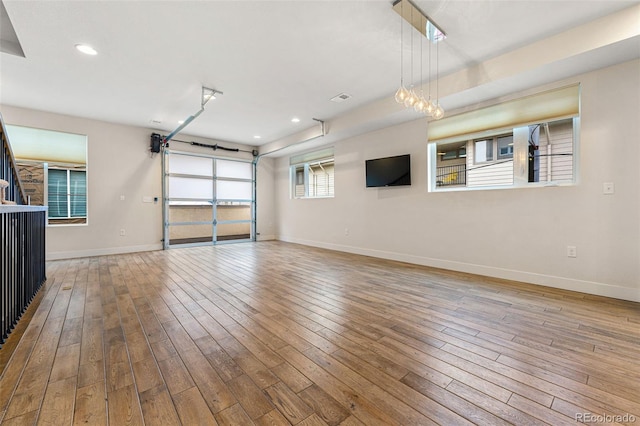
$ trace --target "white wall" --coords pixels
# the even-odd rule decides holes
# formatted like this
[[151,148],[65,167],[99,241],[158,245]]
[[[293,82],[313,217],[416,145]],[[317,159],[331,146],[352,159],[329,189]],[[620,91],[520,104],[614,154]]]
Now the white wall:
[[256,213],[257,229],[257,235],[256,239],[259,241],[268,240],[272,240],[276,238],[276,216],[274,172],[275,162],[274,158],[263,157],[259,159],[257,169],[257,194],[256,199],[257,209]]
[[[154,130],[2,105],[0,109],[5,123],[88,135],[88,224],[71,226],[48,226],[46,236],[47,260],[162,249],[162,175],[160,154],[151,155],[149,151],[149,137]],[[252,159],[251,153],[235,153],[191,146],[187,144],[171,143],[171,150],[198,152],[230,158]],[[272,187],[263,186],[257,197],[266,201],[264,206],[259,206],[260,218],[266,223],[273,223],[273,196]],[[177,139],[199,142],[214,145],[216,141],[179,134]],[[158,204],[141,202],[144,196],[159,197]],[[221,146],[251,150],[252,147],[238,146],[224,142],[219,142]],[[125,229],[126,235],[120,237],[120,229]],[[270,162],[263,161],[263,170]],[[121,195],[125,197],[124,201],[119,200]]]
[[[277,158],[275,175],[278,238],[287,241],[509,279],[517,280],[630,300],[640,301],[640,131],[639,119],[640,113],[640,62],[636,60],[569,79],[582,83],[582,104],[579,155],[579,182],[577,186],[432,193],[427,192],[427,160],[426,121],[418,120],[341,141],[335,144],[335,199],[295,200],[289,198],[288,158]],[[408,153],[412,156],[412,187],[365,189],[363,162],[367,159]],[[615,195],[602,195],[603,182],[614,182]],[[567,245],[577,246],[577,258],[567,258]]]

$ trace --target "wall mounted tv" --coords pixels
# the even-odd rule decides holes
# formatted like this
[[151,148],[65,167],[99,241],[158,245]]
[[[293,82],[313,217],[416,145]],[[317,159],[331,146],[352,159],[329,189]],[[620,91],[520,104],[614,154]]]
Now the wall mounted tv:
[[367,160],[365,163],[366,187],[379,187],[398,186],[411,185],[410,158],[410,154]]

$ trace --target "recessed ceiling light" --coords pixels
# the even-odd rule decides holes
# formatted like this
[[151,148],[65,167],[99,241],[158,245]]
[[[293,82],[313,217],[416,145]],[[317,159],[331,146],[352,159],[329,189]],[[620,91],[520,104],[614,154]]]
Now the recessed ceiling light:
[[255,138],[253,139],[261,139],[261,136],[257,135],[252,136]]
[[184,124],[184,120],[180,120],[179,119],[178,124],[182,125],[180,124]]
[[90,55],[97,55],[97,51],[92,47],[88,45],[84,44],[77,44],[75,45],[76,49],[85,54]]
[[299,123],[300,121],[301,120],[297,117],[294,117],[290,120],[294,123]]

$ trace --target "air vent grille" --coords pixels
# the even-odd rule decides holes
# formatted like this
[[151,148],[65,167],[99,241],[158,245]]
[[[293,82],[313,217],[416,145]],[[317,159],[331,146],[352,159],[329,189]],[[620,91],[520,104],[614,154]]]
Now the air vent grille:
[[340,103],[345,101],[351,98],[351,95],[350,95],[346,93],[341,93],[330,99],[333,102]]

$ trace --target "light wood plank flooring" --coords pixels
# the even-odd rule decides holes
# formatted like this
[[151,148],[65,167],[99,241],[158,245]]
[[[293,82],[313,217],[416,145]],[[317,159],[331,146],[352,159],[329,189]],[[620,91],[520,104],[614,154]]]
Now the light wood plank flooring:
[[0,418],[3,425],[55,424],[242,425],[349,425],[576,424],[577,419],[640,424],[640,304],[433,269],[279,242],[258,242],[49,262],[42,298],[0,378]]

